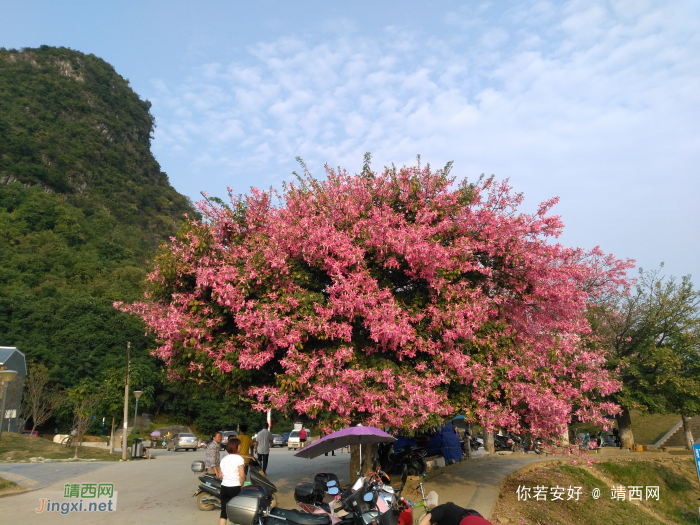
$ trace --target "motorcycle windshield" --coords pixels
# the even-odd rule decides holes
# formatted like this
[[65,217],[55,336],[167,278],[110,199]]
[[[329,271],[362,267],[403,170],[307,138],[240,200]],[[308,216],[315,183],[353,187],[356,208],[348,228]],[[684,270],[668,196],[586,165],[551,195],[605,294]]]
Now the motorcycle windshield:
[[254,469],[250,469],[250,477],[252,484],[254,484],[263,487],[269,495],[273,495],[271,494],[278,491],[276,487],[266,476]]

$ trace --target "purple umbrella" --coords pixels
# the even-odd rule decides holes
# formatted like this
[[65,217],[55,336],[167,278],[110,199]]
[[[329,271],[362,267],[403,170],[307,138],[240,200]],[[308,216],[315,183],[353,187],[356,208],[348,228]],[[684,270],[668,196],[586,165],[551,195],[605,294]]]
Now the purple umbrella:
[[311,459],[336,449],[351,445],[359,445],[371,443],[380,443],[397,440],[396,438],[377,428],[365,426],[353,426],[330,434],[322,438],[297,452],[294,456]]

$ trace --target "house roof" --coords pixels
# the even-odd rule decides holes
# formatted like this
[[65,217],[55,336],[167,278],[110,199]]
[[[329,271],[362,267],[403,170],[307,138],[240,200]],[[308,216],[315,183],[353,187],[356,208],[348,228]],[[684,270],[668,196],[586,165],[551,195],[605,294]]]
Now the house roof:
[[0,346],[0,366],[2,366],[9,362],[15,362],[10,364],[17,370],[23,377],[26,373],[26,362],[24,354],[15,347],[6,347]]

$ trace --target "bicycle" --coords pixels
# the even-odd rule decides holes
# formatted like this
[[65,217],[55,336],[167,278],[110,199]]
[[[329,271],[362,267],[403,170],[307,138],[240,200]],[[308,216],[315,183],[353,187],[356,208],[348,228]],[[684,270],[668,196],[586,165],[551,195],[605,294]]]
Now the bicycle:
[[438,502],[438,497],[436,492],[432,491],[426,496],[424,491],[423,482],[420,482],[416,489],[417,491],[419,488],[421,495],[421,501],[414,504],[409,501],[412,511],[412,515],[413,525],[417,525],[425,515],[429,513],[430,508],[437,506]]
[[64,438],[61,442],[61,444],[67,447],[70,447],[74,445],[76,441],[77,435],[77,431],[74,429],[72,429],[70,434]]

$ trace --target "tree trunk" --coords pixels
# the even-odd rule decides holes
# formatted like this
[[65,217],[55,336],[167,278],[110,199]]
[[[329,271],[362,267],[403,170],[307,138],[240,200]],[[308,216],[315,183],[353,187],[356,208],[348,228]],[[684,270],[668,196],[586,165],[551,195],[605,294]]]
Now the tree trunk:
[[632,449],[634,444],[634,438],[630,414],[628,410],[622,410],[624,411],[616,416],[615,415],[618,426],[620,440],[622,449]]
[[[352,484],[358,479],[357,473],[360,469],[360,445],[350,445],[350,478]],[[362,447],[362,457],[365,459],[362,465],[361,476],[367,475],[372,469],[372,457],[377,448],[377,444],[364,444]]]
[[565,433],[564,431],[560,436],[560,443],[562,447],[567,447],[570,445],[568,429]]
[[110,439],[109,452],[111,455],[114,451],[114,435],[115,423],[115,419],[114,417],[112,419],[111,428]]
[[683,429],[684,429],[686,444],[686,449],[692,451],[694,442],[693,436],[690,427],[690,422],[691,418],[682,415]]
[[79,439],[78,440],[75,444],[75,448],[74,459],[78,459],[78,450],[80,443],[80,438],[83,436],[78,436]]
[[485,450],[489,453],[495,453],[494,438],[494,434],[492,433],[488,433],[484,432],[483,435],[483,441]]

